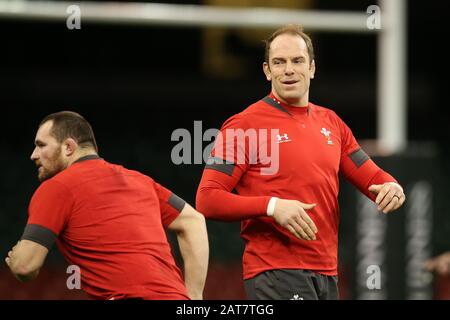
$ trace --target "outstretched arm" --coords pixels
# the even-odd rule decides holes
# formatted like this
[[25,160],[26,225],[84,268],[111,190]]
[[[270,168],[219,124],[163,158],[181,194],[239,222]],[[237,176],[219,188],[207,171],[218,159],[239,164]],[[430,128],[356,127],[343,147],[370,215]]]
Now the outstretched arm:
[[180,214],[168,227],[171,230],[176,232],[180,250],[184,263],[184,275],[186,288],[191,299],[199,300],[203,299],[203,293],[208,267],[209,251],[208,238],[204,216],[198,212],[188,204],[186,203]]

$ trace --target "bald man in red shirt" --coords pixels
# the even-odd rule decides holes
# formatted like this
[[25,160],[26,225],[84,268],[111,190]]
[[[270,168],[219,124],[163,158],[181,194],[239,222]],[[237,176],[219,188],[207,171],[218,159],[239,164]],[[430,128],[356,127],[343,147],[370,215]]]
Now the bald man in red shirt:
[[[173,193],[145,175],[105,161],[98,156],[94,134],[88,122],[78,114],[66,111],[49,115],[41,123],[35,139],[35,148],[31,157],[38,168],[38,178],[42,183],[32,197],[29,208],[29,218],[21,239],[5,259],[13,274],[21,281],[29,281],[37,276],[52,245],[56,242],[62,254],[70,264],[78,266],[81,273],[81,287],[92,299],[202,299],[207,270],[209,249],[204,217]],[[176,232],[180,249],[184,262],[184,279],[175,262],[164,229],[169,229]]]
[[311,39],[297,25],[287,25],[277,30],[266,42],[266,54],[263,70],[272,87],[269,95],[226,121],[223,125],[205,169],[197,193],[197,209],[208,218],[229,221],[241,221],[241,235],[245,242],[245,251],[243,257],[243,266],[246,294],[251,299],[338,299],[337,276],[337,265],[339,210],[337,197],[339,189],[338,173],[342,174],[363,193],[376,202],[378,209],[386,213],[397,210],[405,201],[403,189],[393,177],[378,167],[360,147],[347,125],[331,110],[309,102],[309,87],[315,73],[314,53]]

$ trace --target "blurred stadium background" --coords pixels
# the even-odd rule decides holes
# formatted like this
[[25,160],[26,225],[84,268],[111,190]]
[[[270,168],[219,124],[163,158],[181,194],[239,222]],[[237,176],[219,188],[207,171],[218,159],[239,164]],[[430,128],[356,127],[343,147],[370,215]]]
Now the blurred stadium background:
[[[2,1],[0,5],[0,63],[1,149],[0,254],[4,257],[20,236],[27,219],[27,204],[38,183],[34,166],[29,159],[37,124],[48,113],[68,109],[80,112],[93,124],[102,158],[148,174],[193,204],[203,164],[176,165],[171,162],[171,151],[176,142],[171,142],[171,133],[178,128],[185,128],[193,133],[194,120],[202,120],[204,129],[219,128],[224,120],[268,93],[270,89],[262,74],[263,46],[261,41],[275,28],[263,27],[185,25],[169,23],[143,23],[83,20],[83,4],[79,2],[81,9],[81,30],[67,30],[65,17],[38,18],[19,14],[27,1]],[[361,143],[383,167],[392,172],[406,188],[408,205],[397,213],[387,216],[380,215],[343,180],[340,197],[341,209],[340,244],[340,290],[343,299],[450,299],[450,278],[434,277],[423,270],[423,262],[430,257],[450,249],[450,202],[448,180],[450,169],[449,120],[446,102],[448,92],[447,51],[442,47],[448,32],[445,1],[405,1],[405,54],[406,80],[405,113],[398,105],[391,111],[407,144],[397,143],[392,149],[380,147],[374,139],[384,136],[377,126],[377,118],[382,111],[381,101],[401,101],[401,91],[385,96],[376,96],[383,86],[376,74],[382,64],[378,59],[378,33],[306,28],[312,36],[316,51],[317,75],[311,86],[311,101],[334,109],[345,120]],[[239,236],[239,224],[208,221],[211,264],[205,292],[205,299],[244,299],[241,275],[241,259],[243,243]],[[55,248],[51,253],[40,277],[33,283],[21,284],[11,276],[3,263],[0,268],[0,299],[85,299],[82,291],[66,289],[66,264]],[[165,1],[166,4],[189,4],[219,8],[265,8],[292,10],[314,10],[366,14],[366,9],[378,1],[278,0],[199,0],[195,1]],[[382,272],[382,286],[378,291],[366,288],[367,265],[379,265]],[[122,6],[113,5],[114,9],[125,12],[129,2],[123,1]]]

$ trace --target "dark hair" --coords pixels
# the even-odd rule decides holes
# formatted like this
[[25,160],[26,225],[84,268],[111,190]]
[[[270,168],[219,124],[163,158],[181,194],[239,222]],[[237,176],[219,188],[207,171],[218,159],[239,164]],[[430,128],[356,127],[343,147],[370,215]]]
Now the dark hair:
[[65,139],[70,138],[74,139],[80,147],[85,147],[89,146],[94,148],[97,153],[98,149],[92,127],[80,114],[70,111],[60,111],[62,112],[53,113],[47,116],[40,122],[39,127],[48,121],[52,121],[52,126],[50,134],[55,137],[58,142],[62,143]]
[[310,36],[303,32],[303,27],[300,25],[292,24],[288,24],[276,30],[272,34],[268,39],[264,41],[265,45],[265,62],[269,64],[269,54],[270,46],[273,40],[277,37],[282,34],[286,34],[297,35],[301,37],[305,42],[307,46],[308,53],[310,60],[310,64],[314,59],[314,50],[312,42]]

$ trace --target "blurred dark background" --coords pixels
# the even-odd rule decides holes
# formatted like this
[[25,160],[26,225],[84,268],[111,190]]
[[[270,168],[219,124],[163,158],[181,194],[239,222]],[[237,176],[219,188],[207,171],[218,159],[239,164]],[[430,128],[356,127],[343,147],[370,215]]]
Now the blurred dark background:
[[[171,151],[176,142],[171,141],[171,132],[180,127],[193,132],[194,120],[202,120],[203,129],[219,128],[224,120],[267,94],[271,88],[262,74],[263,48],[262,40],[271,33],[272,29],[211,28],[114,25],[83,22],[81,30],[68,30],[62,21],[51,22],[7,19],[0,19],[0,97],[1,115],[0,138],[2,142],[0,162],[0,255],[4,257],[21,235],[27,218],[27,205],[38,184],[35,167],[29,159],[38,122],[48,113],[64,110],[78,111],[93,124],[102,158],[144,172],[191,203],[195,204],[195,193],[203,168],[202,164],[174,165],[171,160]],[[436,182],[437,193],[433,239],[433,254],[450,249],[450,207],[448,180],[450,169],[448,94],[448,59],[444,44],[449,32],[446,21],[446,3],[442,1],[408,1],[408,140],[412,143],[431,143],[436,153],[432,166],[439,172]],[[374,139],[376,135],[376,35],[371,35],[311,32],[315,46],[317,73],[311,89],[311,102],[334,109],[351,128],[358,139]],[[240,261],[243,248],[238,224],[208,222],[212,267],[206,286],[211,298],[242,298],[241,283],[227,291],[220,278],[227,274],[240,282]],[[2,266],[0,270],[0,297],[8,299],[33,297],[46,298],[70,298],[83,297],[81,293],[42,294],[40,285],[17,283]],[[376,1],[285,1],[292,7],[332,10],[353,10],[363,12]],[[53,274],[65,277],[58,250],[53,250],[43,271],[42,289],[50,282]],[[341,232],[342,264],[346,263],[345,256],[349,239]],[[220,284],[223,288],[221,297],[213,288]],[[170,3],[186,3],[186,1],[164,1]],[[189,1],[194,4],[208,3],[200,1]]]

